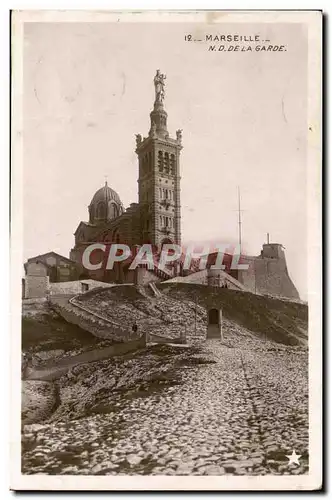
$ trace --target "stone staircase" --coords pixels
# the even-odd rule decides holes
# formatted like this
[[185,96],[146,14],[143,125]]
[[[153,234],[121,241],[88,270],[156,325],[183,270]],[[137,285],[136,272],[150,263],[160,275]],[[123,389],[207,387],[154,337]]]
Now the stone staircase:
[[156,297],[160,297],[162,295],[161,293],[156,286],[155,283],[151,282],[150,281],[149,286],[153,293]]

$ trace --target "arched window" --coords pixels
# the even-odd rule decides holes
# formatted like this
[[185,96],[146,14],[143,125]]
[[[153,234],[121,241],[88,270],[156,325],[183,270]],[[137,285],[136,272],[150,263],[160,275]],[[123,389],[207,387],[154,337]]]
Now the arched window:
[[149,166],[149,161],[148,156],[146,153],[144,157],[143,169],[143,173],[146,174],[148,172]]
[[97,217],[98,219],[102,219],[106,217],[106,207],[104,202],[99,202],[97,206]]
[[158,151],[158,164],[159,172],[163,172],[163,153],[162,151]]
[[164,166],[166,174],[169,174],[170,170],[170,163],[169,154],[166,152],[165,151]]
[[173,175],[175,175],[175,155],[173,154],[171,154],[170,159],[170,173]]
[[114,203],[111,202],[109,205],[109,216],[110,218],[114,218],[118,216],[119,215],[118,206]]

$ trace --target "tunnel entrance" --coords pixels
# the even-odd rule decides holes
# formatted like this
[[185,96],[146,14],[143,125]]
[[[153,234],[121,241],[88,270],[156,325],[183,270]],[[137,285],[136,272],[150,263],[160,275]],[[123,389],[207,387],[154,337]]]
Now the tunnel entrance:
[[219,323],[219,310],[215,309],[210,309],[208,313],[209,325],[214,325]]
[[222,313],[220,309],[213,308],[208,311],[208,318],[207,335],[207,339],[215,338],[217,339],[221,339],[222,335],[222,324],[221,326],[222,320]]

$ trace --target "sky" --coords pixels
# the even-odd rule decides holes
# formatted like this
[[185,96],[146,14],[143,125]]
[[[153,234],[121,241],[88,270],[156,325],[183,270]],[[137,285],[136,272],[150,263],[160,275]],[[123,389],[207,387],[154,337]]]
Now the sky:
[[[125,206],[137,201],[138,162],[135,152],[135,134],[147,135],[154,98],[153,79],[157,68],[167,75],[165,103],[170,136],[174,138],[176,129],[183,128],[183,149],[181,153],[181,195],[182,239],[184,243],[214,241],[232,244],[238,240],[237,187],[241,189],[243,253],[258,255],[269,231],[270,241],[284,244],[289,273],[303,299],[307,293],[307,202],[306,198],[307,138],[307,35],[305,26],[300,24],[272,23],[266,24],[214,23],[209,23],[74,23],[26,23],[24,29],[23,92],[24,254],[24,259],[52,250],[67,256],[74,243],[74,232],[80,221],[89,219],[87,208],[95,192],[107,181],[118,193]],[[276,45],[284,45],[287,50],[274,52],[208,52],[208,44],[184,41],[189,32],[195,39],[204,39],[206,34],[258,35]]]

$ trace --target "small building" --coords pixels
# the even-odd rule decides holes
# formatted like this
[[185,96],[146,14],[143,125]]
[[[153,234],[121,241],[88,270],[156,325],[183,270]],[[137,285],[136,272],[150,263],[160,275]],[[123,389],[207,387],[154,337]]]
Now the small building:
[[46,297],[49,286],[49,280],[48,269],[47,265],[43,262],[38,260],[33,262],[28,262],[25,268],[26,272],[25,281],[25,288],[24,290],[25,298],[41,298]]
[[29,258],[24,265],[25,272],[24,287],[24,298],[38,298],[45,297],[48,292],[50,283],[64,282],[77,280],[80,277],[84,277],[82,274],[82,268],[75,262],[53,251],[30,258]]

